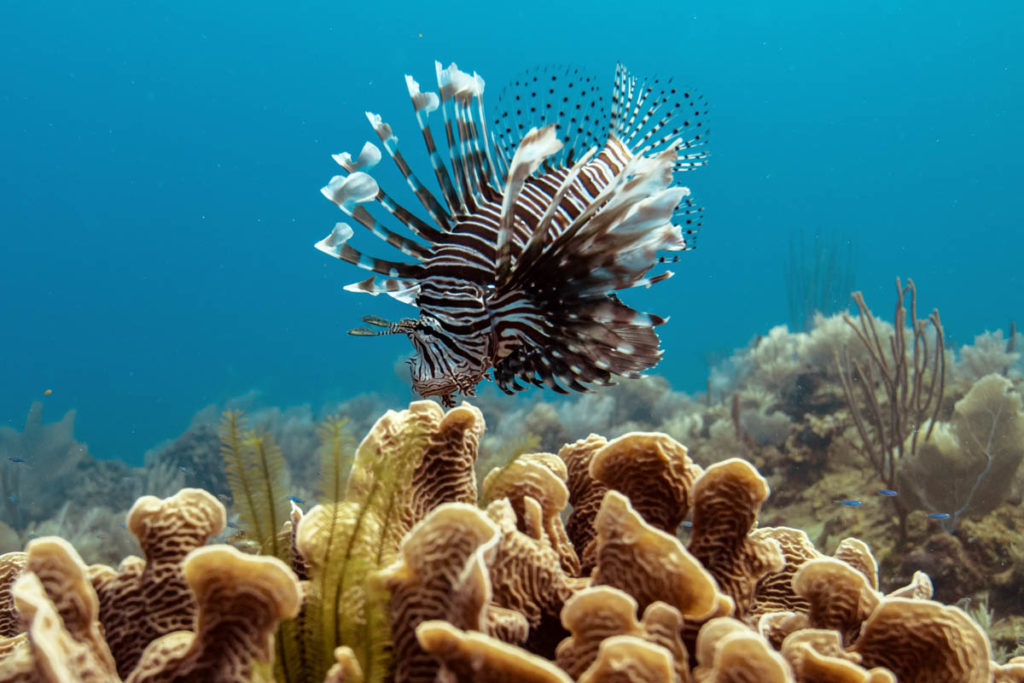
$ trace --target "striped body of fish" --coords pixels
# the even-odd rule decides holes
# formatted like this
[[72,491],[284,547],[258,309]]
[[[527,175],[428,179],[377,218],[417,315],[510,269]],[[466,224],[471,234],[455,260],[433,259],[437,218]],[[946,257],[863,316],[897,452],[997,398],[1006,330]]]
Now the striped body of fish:
[[[586,391],[591,384],[611,384],[616,376],[635,377],[656,364],[662,355],[654,328],[666,320],[627,307],[614,292],[665,280],[672,272],[648,273],[658,263],[673,260],[658,253],[692,249],[701,217],[686,188],[675,184],[676,173],[702,165],[704,158],[703,100],[666,82],[638,80],[619,65],[608,107],[593,80],[572,69],[550,68],[529,73],[503,91],[498,102],[505,110],[487,126],[483,103],[484,79],[437,63],[438,92],[424,92],[410,75],[406,82],[441,197],[428,189],[402,156],[391,127],[375,114],[366,114],[384,148],[421,204],[424,218],[403,207],[366,172],[383,158],[379,147],[367,141],[356,158],[344,153],[333,157],[348,173],[331,179],[322,192],[356,222],[404,255],[399,261],[367,257],[349,244],[354,230],[342,222],[316,248],[375,274],[345,290],[388,295],[418,308],[419,316],[392,323],[371,315],[363,320],[375,327],[352,330],[355,335],[407,334],[416,352],[410,362],[413,386],[422,397],[437,396],[450,407],[457,392],[471,396],[482,379],[493,379],[507,394],[524,389],[524,384],[547,386],[558,392]],[[385,213],[405,227],[407,234],[396,233],[377,219]],[[428,119],[440,117],[444,141],[438,145]]]

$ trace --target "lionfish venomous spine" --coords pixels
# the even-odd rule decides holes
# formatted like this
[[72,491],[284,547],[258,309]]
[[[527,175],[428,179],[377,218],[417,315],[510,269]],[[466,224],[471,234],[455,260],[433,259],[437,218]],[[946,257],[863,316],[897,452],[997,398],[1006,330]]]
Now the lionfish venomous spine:
[[[379,147],[368,141],[355,159],[347,152],[333,157],[348,175],[333,177],[321,191],[347,215],[407,258],[399,261],[368,257],[349,244],[354,229],[342,222],[316,248],[377,275],[344,288],[349,291],[388,295],[419,308],[419,317],[390,322],[371,315],[363,320],[377,329],[358,328],[349,333],[364,336],[405,333],[416,351],[410,362],[413,386],[422,397],[437,396],[449,407],[456,392],[472,396],[479,381],[492,378],[506,394],[525,389],[522,383],[545,386],[559,392],[586,391],[591,384],[610,384],[615,376],[634,377],[655,365],[662,355],[654,328],[666,319],[627,307],[614,292],[653,284],[672,276],[670,271],[647,275],[655,264],[669,260],[657,253],[692,249],[701,218],[687,188],[673,184],[675,174],[703,165],[703,99],[657,80],[640,80],[618,66],[608,108],[592,79],[572,69],[548,68],[529,73],[504,90],[499,99],[505,110],[486,127],[482,77],[436,63],[438,92],[424,92],[410,75],[405,80],[440,193],[440,199],[417,177],[398,149],[398,139],[378,114],[366,113],[377,136],[422,206],[424,219],[401,205],[366,172],[383,158]],[[367,209],[373,202],[409,231],[404,235],[389,229]],[[440,110],[444,142],[439,146],[427,119]]]

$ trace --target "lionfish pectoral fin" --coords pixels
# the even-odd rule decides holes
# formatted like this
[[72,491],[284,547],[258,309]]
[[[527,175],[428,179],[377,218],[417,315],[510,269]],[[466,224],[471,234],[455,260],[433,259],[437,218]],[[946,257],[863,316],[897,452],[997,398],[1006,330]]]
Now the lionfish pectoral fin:
[[513,230],[516,204],[527,178],[536,171],[544,160],[561,149],[563,143],[558,139],[554,123],[539,129],[533,128],[522,139],[511,162],[503,197],[496,246],[496,283],[501,284],[507,280],[511,269]]
[[552,220],[559,208],[566,194],[578,177],[581,170],[598,151],[597,147],[590,147],[571,168],[553,196],[548,206],[523,249],[516,263],[513,276],[517,280],[529,278],[529,270],[543,250],[547,242],[548,234],[552,224]]

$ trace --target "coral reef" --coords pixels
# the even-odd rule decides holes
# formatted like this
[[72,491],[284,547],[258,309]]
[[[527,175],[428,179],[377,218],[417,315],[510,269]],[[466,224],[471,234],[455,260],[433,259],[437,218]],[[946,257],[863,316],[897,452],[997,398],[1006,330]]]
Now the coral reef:
[[[913,683],[1024,681],[1024,661],[996,664],[985,631],[961,609],[932,600],[932,583],[922,574],[889,595],[880,591],[879,568],[866,543],[847,537],[828,558],[802,530],[760,524],[770,484],[750,463],[736,457],[699,468],[682,445],[665,434],[631,433],[610,442],[595,436],[563,446],[559,454],[525,453],[485,477],[484,496],[478,496],[474,468],[484,423],[480,412],[467,404],[444,413],[435,403],[421,402],[380,418],[357,450],[340,500],[324,500],[304,514],[296,505],[278,533],[298,572],[276,557],[248,555],[226,545],[205,545],[226,523],[225,507],[209,492],[188,488],[169,498],[142,497],[133,505],[127,526],[146,556],[126,558],[118,568],[85,565],[68,542],[46,537],[0,559],[0,591],[11,599],[0,601],[0,680],[86,681],[282,680],[287,681],[625,681],[726,682],[907,681]],[[337,466],[344,442],[336,422],[321,430],[323,462]],[[568,504],[579,501],[567,529],[562,522]],[[323,490],[340,487],[339,474]]]

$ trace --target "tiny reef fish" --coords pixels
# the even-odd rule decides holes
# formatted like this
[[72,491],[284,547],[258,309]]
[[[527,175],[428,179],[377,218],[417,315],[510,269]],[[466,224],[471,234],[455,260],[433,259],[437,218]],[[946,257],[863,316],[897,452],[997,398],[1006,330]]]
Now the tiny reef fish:
[[[704,99],[667,81],[638,78],[619,65],[607,99],[591,77],[571,68],[546,68],[529,72],[505,88],[498,99],[500,113],[489,120],[484,111],[484,78],[435,62],[438,92],[423,91],[411,75],[404,78],[440,194],[429,189],[399,153],[397,136],[378,114],[366,113],[372,128],[421,206],[424,218],[402,205],[367,172],[383,158],[380,148],[367,141],[356,157],[344,152],[333,157],[347,174],[334,176],[321,192],[354,221],[405,257],[402,261],[372,258],[350,245],[355,230],[341,221],[316,248],[375,275],[345,287],[347,291],[387,295],[418,309],[418,317],[392,322],[373,315],[362,318],[373,327],[350,330],[356,336],[407,334],[415,353],[409,361],[413,389],[423,397],[438,396],[444,406],[453,406],[456,392],[471,397],[485,378],[510,395],[531,384],[566,393],[614,383],[616,377],[637,377],[658,363],[663,354],[655,328],[668,319],[630,308],[617,297],[616,291],[653,285],[672,276],[671,271],[648,273],[659,264],[679,259],[658,254],[694,249],[702,213],[677,175],[705,163]],[[427,120],[433,114],[444,125],[440,143]],[[402,224],[405,235],[386,227],[381,219]]]
[[837,502],[841,505],[851,507],[858,507],[863,505],[862,501],[858,500],[842,500]]
[[948,513],[941,512],[937,513],[932,513],[927,515],[928,520],[929,519],[942,520],[950,518],[951,515]]
[[24,458],[16,456],[12,457],[9,457],[8,460],[13,463],[18,463],[23,464],[27,462]]
[[47,389],[43,392],[45,396],[48,396],[52,394],[52,389]]
[[289,496],[289,500],[294,503],[301,505],[301,504],[305,504],[305,500],[302,499],[296,496]]
[[880,495],[890,497],[894,497],[898,495],[897,491],[889,489],[876,489],[874,492]]

